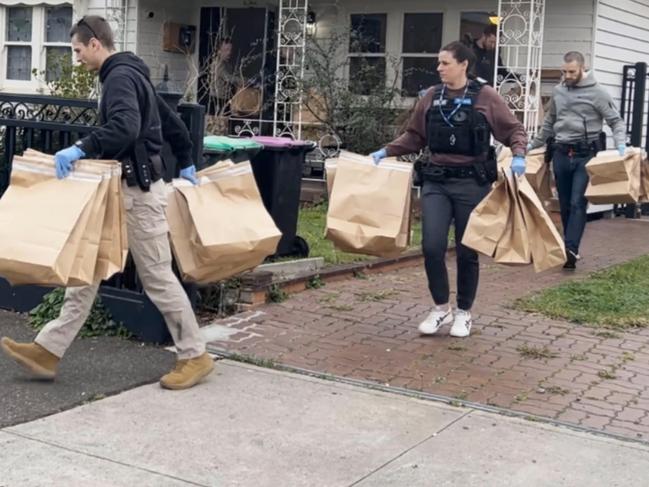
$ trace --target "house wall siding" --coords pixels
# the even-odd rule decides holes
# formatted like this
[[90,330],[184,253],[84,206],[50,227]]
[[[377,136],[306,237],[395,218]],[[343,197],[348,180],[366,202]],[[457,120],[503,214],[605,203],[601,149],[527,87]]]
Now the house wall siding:
[[[327,37],[334,30],[344,28],[349,22],[349,13],[388,13],[388,51],[399,52],[401,41],[402,17],[405,12],[440,12],[444,14],[443,44],[459,39],[461,12],[480,11],[496,11],[498,5],[498,1],[470,0],[455,0],[454,2],[410,0],[396,2],[392,0],[347,0],[343,1],[327,0],[311,0],[311,4],[316,12],[318,21],[318,37]],[[578,50],[584,53],[589,64],[591,60],[595,13],[594,0],[546,0],[544,30],[543,59],[542,63],[544,68],[557,68],[561,63],[563,54],[570,50]]]
[[[596,35],[594,45],[594,67],[596,76],[599,82],[610,92],[619,108],[621,99],[622,77],[623,66],[640,62],[649,62],[649,37],[647,33],[649,29],[649,0],[600,0],[597,7],[596,28]],[[646,133],[646,108],[645,111],[645,129],[642,134]],[[645,96],[649,97],[649,89]]]
[[[136,51],[136,42],[138,26],[137,18],[138,4],[138,0],[77,0],[75,3],[75,13],[79,18],[85,15],[98,15],[104,17],[110,17],[109,10],[106,9],[107,5],[112,6],[124,5],[124,2],[127,2],[126,16],[126,30],[125,39],[116,39],[119,44],[121,50]],[[124,45],[121,44],[125,40]]]

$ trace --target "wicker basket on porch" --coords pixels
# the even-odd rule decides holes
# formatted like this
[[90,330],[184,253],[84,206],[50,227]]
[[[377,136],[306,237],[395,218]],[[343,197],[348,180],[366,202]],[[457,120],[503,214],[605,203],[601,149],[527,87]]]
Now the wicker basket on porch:
[[245,87],[238,90],[230,101],[232,115],[246,117],[255,115],[260,112],[262,104],[262,97],[261,92],[258,88],[250,87]]

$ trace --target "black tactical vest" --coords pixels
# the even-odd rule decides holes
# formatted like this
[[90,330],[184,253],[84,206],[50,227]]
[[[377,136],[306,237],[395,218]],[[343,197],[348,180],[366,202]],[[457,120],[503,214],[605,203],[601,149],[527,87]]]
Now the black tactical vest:
[[470,80],[464,97],[450,97],[442,85],[435,86],[433,99],[426,115],[427,146],[433,154],[460,154],[470,156],[474,156],[478,159],[486,158],[489,152],[491,131],[486,117],[475,108],[475,101],[483,85],[475,80]]

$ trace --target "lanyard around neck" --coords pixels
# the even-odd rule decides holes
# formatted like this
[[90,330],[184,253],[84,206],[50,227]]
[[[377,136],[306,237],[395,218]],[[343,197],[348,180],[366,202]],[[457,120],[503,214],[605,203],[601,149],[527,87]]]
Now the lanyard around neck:
[[[438,106],[440,114],[445,122],[449,127],[455,127],[451,121],[453,117],[462,106],[460,102],[451,112],[448,116],[444,113],[442,106],[443,106],[444,95],[446,90],[446,85],[444,84],[441,91],[440,90],[439,102]],[[469,83],[467,81],[464,92],[462,96],[462,100],[465,99],[468,92]]]

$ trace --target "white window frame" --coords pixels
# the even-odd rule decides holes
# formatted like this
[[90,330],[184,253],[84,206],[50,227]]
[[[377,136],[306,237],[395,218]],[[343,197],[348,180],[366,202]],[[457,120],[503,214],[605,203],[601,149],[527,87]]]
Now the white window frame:
[[[39,71],[46,71],[47,67],[47,47],[64,47],[70,49],[70,55],[73,56],[73,53],[70,41],[62,42],[46,42],[46,23],[47,19],[46,10],[49,7],[57,7],[68,6],[72,8],[72,25],[74,25],[74,7],[70,4],[62,3],[57,5],[43,5],[42,16],[43,14],[43,23],[41,32],[42,38],[42,46]],[[72,56],[71,58],[74,63],[74,59]]]
[[[387,83],[391,76],[389,72],[388,59],[389,48],[388,44],[389,32],[389,25],[390,13],[387,11],[351,11],[347,13],[347,29],[349,36],[347,40],[347,59],[348,61],[346,77],[349,84],[351,80],[350,72],[351,62],[351,58],[381,58],[385,59],[385,71],[384,75]],[[353,15],[385,15],[385,42],[384,51],[380,53],[350,52],[349,48],[352,32],[352,22],[351,20]]]
[[[404,36],[405,22],[406,15],[418,15],[437,14],[442,16],[442,23],[441,27],[442,31],[440,50],[444,45],[444,27],[446,19],[446,14],[443,10],[431,11],[423,11],[417,10],[415,11],[407,10],[401,13],[400,36],[399,42],[400,44],[400,49],[399,60],[400,58],[397,86],[402,90],[404,77],[404,58],[439,58],[439,51],[436,53],[414,53],[404,52],[403,37]],[[402,100],[414,100],[417,96],[403,95]]]
[[[15,80],[7,78],[8,46],[31,46],[31,70],[35,68],[40,72],[46,70],[46,47],[71,47],[69,42],[45,42],[46,36],[45,32],[46,14],[46,8],[56,6],[68,6],[72,8],[74,17],[74,4],[65,1],[56,4],[46,3],[36,5],[26,4],[4,5],[0,6],[0,90],[8,92],[36,93],[47,89],[47,83],[32,76],[30,80]],[[32,33],[31,42],[6,42],[7,28],[7,8],[18,7],[32,8]]]

